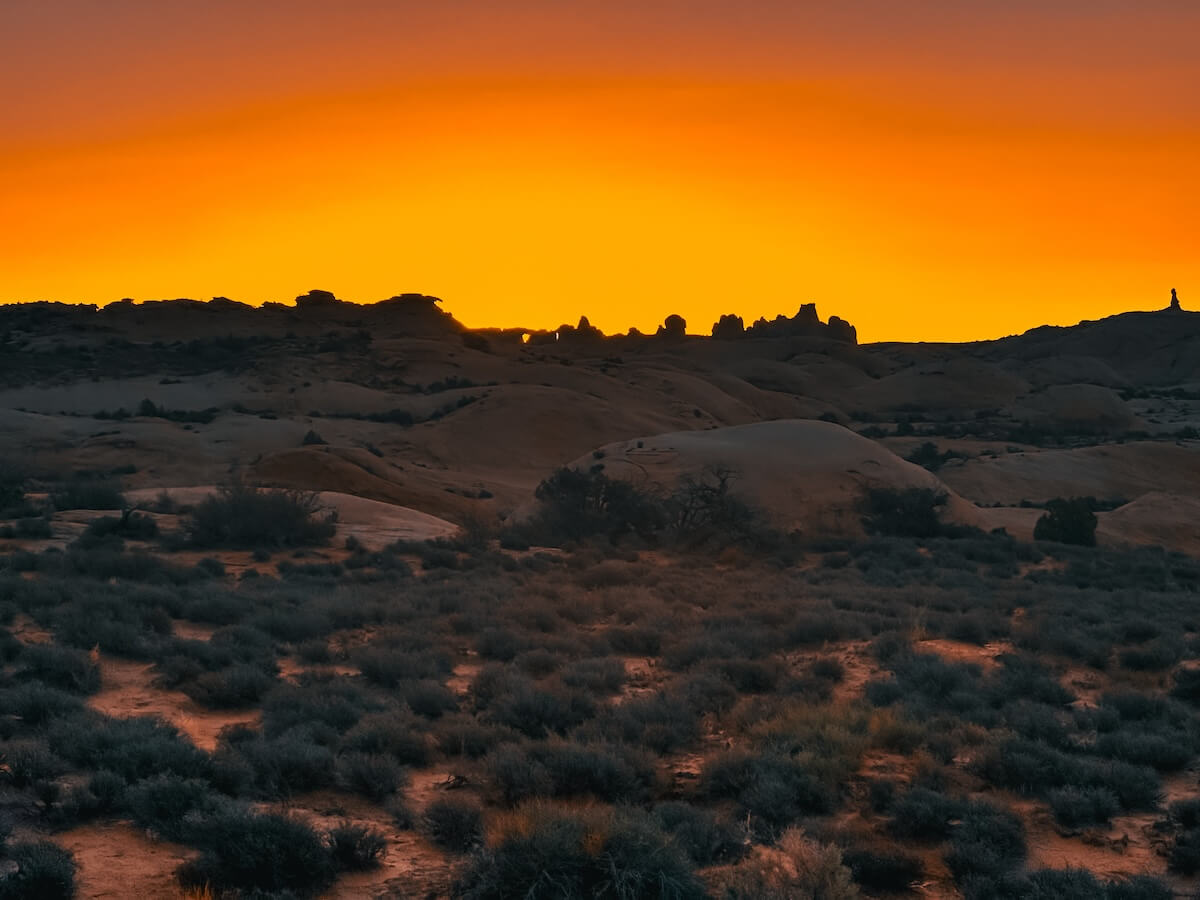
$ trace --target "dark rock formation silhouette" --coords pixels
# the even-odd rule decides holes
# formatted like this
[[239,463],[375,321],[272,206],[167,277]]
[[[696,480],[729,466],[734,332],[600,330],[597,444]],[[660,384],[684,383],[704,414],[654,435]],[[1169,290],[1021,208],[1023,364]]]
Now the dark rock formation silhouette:
[[853,344],[857,343],[856,329],[848,322],[836,316],[831,316],[827,324],[821,322],[814,302],[801,305],[795,316],[788,318],[781,315],[772,320],[761,318],[754,322],[746,331],[746,336],[760,338],[811,337],[822,337]]
[[296,309],[309,310],[334,307],[343,303],[332,292],[321,290],[311,290],[306,294],[296,297],[295,302]]
[[686,320],[682,317],[676,314],[670,314],[664,321],[663,325],[659,326],[655,336],[674,338],[683,338],[686,333]]
[[573,330],[574,336],[578,339],[582,339],[593,340],[602,338],[603,334],[599,329],[591,325],[586,315],[581,317],[578,324]]
[[856,328],[849,322],[835,315],[831,315],[826,326],[829,331],[829,337],[841,341],[852,344],[857,344],[857,335]]
[[712,326],[712,337],[720,339],[731,339],[744,337],[745,333],[744,321],[741,316],[734,314],[720,315],[719,321]]
[[[542,346],[565,340],[578,344],[606,341],[637,341],[651,339],[633,327],[624,335],[607,336],[582,315],[576,325],[564,324],[553,330],[517,328],[467,329],[440,306],[441,299],[420,293],[403,293],[375,303],[360,304],[339,299],[332,291],[315,289],[296,297],[294,303],[267,302],[255,307],[221,296],[205,301],[185,299],[136,301],[127,298],[104,306],[45,302],[0,305],[0,331],[32,334],[118,332],[136,329],[148,340],[210,338],[218,335],[305,336],[364,331],[374,336],[413,336],[462,339],[473,332],[501,344],[529,343]],[[748,328],[738,313],[723,314],[711,329],[713,337],[723,339],[810,337],[856,343],[855,327],[835,316],[821,323],[814,303],[801,306],[795,316],[760,319]],[[686,335],[686,319],[673,313],[659,326],[653,337],[680,340]]]
[[1177,296],[1176,289],[1172,287],[1171,292],[1171,301],[1168,309],[1175,311],[1183,311],[1179,300]]

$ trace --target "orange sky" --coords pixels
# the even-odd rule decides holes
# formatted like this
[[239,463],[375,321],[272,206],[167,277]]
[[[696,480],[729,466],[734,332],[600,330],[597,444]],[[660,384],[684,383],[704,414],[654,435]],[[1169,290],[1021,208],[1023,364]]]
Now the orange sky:
[[261,2],[215,0],[180,11],[150,0],[12,0],[0,16],[0,301],[231,296],[248,302],[285,300],[314,287],[364,302],[411,290],[435,294],[467,325],[550,327],[586,315],[605,331],[649,330],[674,311],[703,333],[722,312],[772,316],[810,301],[855,323],[863,340],[980,338],[1166,303],[1171,286],[1200,307],[1200,8],[1194,2],[883,2],[809,5],[793,2],[544,2],[414,4],[376,0]]

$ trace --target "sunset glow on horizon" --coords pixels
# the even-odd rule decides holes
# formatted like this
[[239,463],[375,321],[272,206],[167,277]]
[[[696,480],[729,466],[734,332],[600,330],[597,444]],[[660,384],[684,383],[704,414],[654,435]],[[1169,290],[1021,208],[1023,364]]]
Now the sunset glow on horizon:
[[222,295],[246,302],[284,301],[315,287],[364,303],[412,290],[443,297],[446,309],[466,325],[551,328],[584,315],[606,332],[650,331],[672,312],[703,334],[722,313],[771,317],[810,302],[857,325],[860,340],[970,340],[1167,304],[1173,286],[1186,306],[1200,304],[1200,6],[1182,2],[914,3],[856,2],[839,11],[782,2],[512,3],[505,10],[467,1],[425,6],[375,2],[207,3],[183,12],[140,0],[97,4],[78,0],[16,1],[0,13],[0,72],[5,92],[0,140],[0,301],[94,302]]

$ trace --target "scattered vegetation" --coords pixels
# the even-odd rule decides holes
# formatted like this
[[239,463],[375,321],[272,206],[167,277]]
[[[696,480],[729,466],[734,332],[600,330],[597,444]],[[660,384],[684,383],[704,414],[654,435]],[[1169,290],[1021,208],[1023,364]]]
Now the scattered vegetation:
[[272,549],[302,547],[327,543],[335,533],[336,514],[323,512],[315,494],[289,490],[272,490],[236,483],[220,488],[217,493],[196,505],[184,527],[190,544],[196,547],[245,549],[268,548]]
[[[147,513],[100,514],[65,550],[0,550],[0,793],[48,838],[86,822],[131,821],[150,836],[192,848],[196,858],[178,872],[183,886],[233,896],[316,896],[343,873],[378,866],[394,828],[418,831],[461,897],[844,897],[897,891],[927,879],[968,896],[1163,897],[1154,877],[1110,882],[1070,870],[1038,871],[1025,850],[1051,816],[1065,840],[1130,813],[1153,813],[1171,871],[1200,872],[1200,815],[1193,801],[1163,809],[1164,779],[1196,765],[1200,562],[1160,551],[1100,550],[943,527],[936,492],[882,496],[865,511],[873,532],[860,540],[813,544],[772,533],[732,494],[733,474],[714,470],[659,497],[619,486],[601,470],[549,480],[531,537],[551,537],[570,552],[501,549],[486,536],[368,551],[357,542],[313,552],[333,531],[312,497],[233,486],[183,516],[189,539],[178,546],[258,549],[259,577],[234,580],[214,561],[181,565]],[[109,659],[136,661],[150,684],[251,721],[224,729],[210,752],[159,718],[103,715],[90,708]],[[0,860],[0,898],[18,872],[70,886],[71,857],[13,841]],[[717,534],[739,534],[735,565],[711,566]],[[574,510],[592,523],[575,538],[553,531]],[[1030,799],[1038,816],[1019,816],[1001,800],[1009,790]],[[1100,686],[1087,705],[1076,703],[1080,669]],[[450,774],[433,800],[422,799],[432,771]],[[385,825],[367,824],[361,808],[374,807]]]
[[1095,533],[1098,521],[1093,508],[1095,503],[1088,498],[1078,498],[1064,499],[1059,498],[1046,503],[1047,512],[1036,523],[1034,533],[1035,539],[1085,546],[1094,546],[1096,542]]

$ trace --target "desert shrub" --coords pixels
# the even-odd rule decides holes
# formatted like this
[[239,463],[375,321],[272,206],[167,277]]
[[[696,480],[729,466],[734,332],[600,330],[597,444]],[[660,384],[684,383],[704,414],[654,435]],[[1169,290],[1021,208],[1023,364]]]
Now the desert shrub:
[[323,726],[340,735],[353,727],[364,715],[382,712],[389,706],[386,702],[357,683],[345,677],[302,677],[300,684],[279,684],[267,694],[262,704],[264,733],[270,737],[277,736],[295,728]]
[[62,485],[59,490],[53,492],[52,497],[55,508],[62,510],[84,509],[89,510],[119,510],[125,508],[125,501],[118,486],[108,481],[79,478],[75,478]]
[[709,541],[716,541],[724,545],[735,543],[754,543],[768,550],[778,539],[763,522],[761,515],[733,493],[732,488],[737,476],[731,468],[713,464],[697,474],[683,474],[663,506],[667,526],[677,538],[694,547]]
[[68,770],[68,764],[52,750],[43,740],[16,740],[0,746],[0,760],[4,760],[0,772],[6,781],[17,788],[24,788],[41,781],[57,778]]
[[1178,668],[1174,674],[1171,696],[1195,705],[1200,705],[1200,668]]
[[0,531],[0,537],[11,538],[17,538],[29,540],[47,539],[53,537],[53,531],[50,520],[44,516],[29,516],[18,519],[13,526],[4,526]]
[[1094,747],[1098,754],[1137,765],[1148,766],[1163,772],[1177,771],[1185,767],[1194,755],[1194,747],[1174,734],[1170,736],[1142,731],[1124,730],[1100,735]]
[[173,422],[186,423],[209,424],[214,420],[219,410],[215,407],[199,410],[170,409],[156,404],[148,398],[144,398],[139,404],[136,411],[136,416],[163,418]]
[[336,764],[336,783],[343,789],[379,801],[396,792],[407,781],[407,773],[392,756],[374,753],[350,752],[339,755]]
[[1057,821],[1066,827],[1073,828],[1104,824],[1120,811],[1120,804],[1116,796],[1110,791],[1101,787],[1080,787],[1068,786],[1050,791],[1046,796]]
[[367,680],[386,688],[393,689],[403,682],[421,679],[440,679],[449,674],[452,668],[451,660],[444,654],[434,651],[368,646],[354,654],[352,659]]
[[956,616],[946,628],[945,632],[947,636],[955,640],[982,646],[992,639],[1008,633],[1007,624],[1002,617],[979,611]]
[[1154,770],[1148,767],[1115,761],[1107,764],[1101,764],[1087,770],[1088,783],[1107,788],[1114,793],[1125,810],[1147,810],[1157,808],[1162,798],[1162,790],[1161,783]]
[[444,849],[456,853],[466,853],[477,845],[483,838],[483,818],[481,810],[477,804],[463,799],[443,798],[431,802],[426,808],[423,818],[423,829],[433,842]]
[[87,788],[104,809],[110,809],[115,807],[123,800],[126,788],[126,782],[117,774],[106,770],[102,770],[95,773],[89,778]]
[[1034,701],[1056,707],[1064,707],[1076,699],[1041,662],[1026,655],[1006,654],[998,657],[1001,667],[988,675],[983,684],[983,689],[986,701],[994,707],[1010,701]]
[[1078,868],[1058,869],[1044,869],[1029,873],[1026,880],[1028,885],[1025,896],[1032,898],[1055,898],[1055,900],[1092,900],[1106,896],[1104,888],[1094,875],[1085,869]]
[[590,695],[574,692],[550,691],[532,687],[528,682],[514,684],[511,691],[498,697],[489,707],[488,714],[494,722],[514,729],[531,738],[540,739],[551,733],[562,734],[590,718],[595,713],[595,705]]
[[890,679],[872,681],[865,686],[865,694],[869,701],[878,706],[888,706],[902,699],[907,707],[924,711],[948,709],[961,714],[971,711],[984,702],[980,683],[981,671],[977,665],[949,662],[934,654],[913,654],[900,657],[892,661],[893,675]]
[[[253,734],[231,746],[227,742],[219,747],[213,764],[220,764],[218,771],[214,772],[214,779],[220,774],[250,775],[254,786],[263,796],[280,797],[330,786],[335,779],[334,758],[329,748],[315,742],[312,735],[299,728],[270,739]],[[220,784],[222,788],[234,793],[245,788],[236,784]],[[336,775],[342,771],[339,765]]]
[[950,847],[946,857],[947,864],[958,883],[973,878],[997,878],[1015,869],[1023,863],[1026,855],[1025,832],[1020,818],[1008,811],[980,802],[966,804],[960,821],[952,829]]
[[93,549],[80,547],[76,544],[71,547],[65,559],[65,564],[73,574],[84,575],[100,580],[117,579],[128,581],[184,584],[197,579],[195,571],[171,565],[159,557],[150,553],[139,551],[127,553],[104,546]]
[[951,451],[939,452],[938,446],[934,442],[926,441],[913,450],[906,459],[931,471],[938,471],[948,460],[964,457],[959,452]]
[[674,695],[664,693],[631,698],[616,706],[607,707],[600,715],[581,729],[583,735],[595,735],[610,740],[643,746],[662,754],[694,742],[700,736],[700,723],[694,711]]
[[314,637],[301,641],[296,647],[296,656],[304,662],[311,664],[327,664],[333,661],[333,655],[326,637]]
[[977,761],[975,771],[994,785],[1041,796],[1052,789],[1070,786],[1103,788],[1113,792],[1124,810],[1155,809],[1161,798],[1161,785],[1156,772],[1148,767],[1068,753],[1039,742],[1020,739],[1011,739],[985,751]]
[[578,578],[578,584],[582,587],[589,590],[620,587],[636,583],[640,580],[643,573],[640,567],[632,566],[622,560],[606,560],[589,568],[580,574]]
[[288,560],[280,560],[275,567],[281,578],[295,580],[308,578],[317,579],[332,579],[340,577],[344,574],[345,569],[341,563],[335,562],[294,563]]
[[505,804],[513,805],[534,797],[591,796],[610,802],[633,802],[643,799],[654,781],[654,771],[651,763],[629,748],[559,742],[549,742],[520,746],[503,746],[488,758],[489,775]]
[[126,783],[123,778],[113,773],[103,771],[94,774],[86,784],[71,785],[57,805],[47,810],[47,819],[52,828],[67,829],[97,817],[116,813],[125,796]]
[[999,710],[1000,721],[1019,736],[1032,740],[1043,742],[1055,748],[1066,750],[1073,746],[1073,736],[1064,719],[1060,710],[1051,705],[1024,700],[1018,700],[1007,704]]
[[867,635],[862,618],[856,615],[844,613],[830,608],[814,608],[807,605],[795,613],[790,623],[784,626],[782,637],[784,646],[791,648],[823,644],[836,641],[856,639]]
[[335,533],[335,515],[322,516],[316,495],[297,491],[266,490],[241,484],[225,486],[195,506],[185,526],[190,544],[199,547],[227,547],[237,549],[296,547],[326,543]]
[[378,867],[386,854],[387,844],[383,835],[365,826],[348,822],[341,822],[330,831],[327,840],[331,856],[338,871],[360,871]]
[[631,532],[647,537],[662,529],[666,519],[661,503],[628,482],[618,479],[611,479],[600,470],[585,471],[578,469],[561,468],[537,486],[535,495],[540,505],[531,529],[541,542],[560,543],[565,540],[575,541],[594,536],[603,536],[614,539]]
[[241,621],[246,612],[246,602],[244,597],[230,591],[211,589],[195,590],[182,599],[183,603],[180,613],[182,617],[194,622],[218,626],[226,626]]
[[1096,542],[1095,535],[1098,520],[1093,510],[1093,501],[1089,498],[1057,498],[1047,502],[1046,507],[1047,511],[1035,524],[1034,539],[1086,546],[1094,546]]
[[461,568],[458,552],[448,547],[440,546],[431,542],[426,542],[420,546],[419,553],[422,569],[427,571],[439,569],[448,569],[453,570]]
[[940,840],[948,836],[953,829],[952,822],[962,816],[965,806],[963,801],[924,787],[915,787],[892,804],[889,828],[898,837],[922,840],[934,839]]
[[6,457],[0,460],[0,511],[5,511],[10,508],[20,506],[25,499],[25,485],[29,475],[27,462]]
[[484,711],[502,697],[521,687],[531,688],[535,683],[517,671],[513,666],[494,663],[485,663],[476,674],[470,685],[470,693],[475,711]]
[[884,778],[874,778],[868,784],[868,803],[872,811],[879,813],[890,812],[896,799],[897,783],[893,780]]
[[1173,824],[1186,829],[1200,828],[1200,798],[1193,797],[1186,800],[1178,801],[1171,804],[1168,811],[1170,820]]
[[1161,720],[1187,721],[1191,718],[1190,711],[1185,707],[1161,695],[1127,690],[1103,694],[1099,701],[1102,711],[1112,711],[1122,722],[1132,722],[1145,723]]
[[794,758],[778,754],[756,754],[745,751],[731,751],[706,763],[700,776],[700,791],[713,800],[734,800],[737,804],[739,818],[745,818],[756,835],[768,839],[777,837],[803,816],[829,813],[834,807],[836,798],[832,790]]
[[888,664],[913,652],[911,641],[906,635],[896,631],[887,631],[874,638],[870,643],[869,650],[872,656],[882,663]]
[[645,656],[656,656],[661,652],[662,644],[662,635],[659,630],[643,626],[615,626],[607,630],[606,637],[614,650],[620,653]]
[[182,686],[182,691],[202,706],[219,709],[240,708],[256,704],[277,680],[257,666],[242,663],[214,672],[205,672]]
[[697,715],[728,712],[738,701],[738,694],[732,685],[720,675],[710,672],[700,672],[685,677],[673,687],[673,695],[678,701],[685,704]]
[[435,726],[435,739],[439,750],[447,756],[477,759],[485,756],[502,743],[512,743],[519,740],[519,735],[513,730],[503,726],[486,723],[469,716],[461,717],[443,717]]
[[924,868],[921,859],[896,849],[865,848],[842,851],[843,862],[850,870],[855,882],[865,888],[875,891],[904,892],[923,875]]
[[742,857],[746,848],[743,832],[737,827],[718,821],[710,812],[682,802],[665,802],[655,806],[653,810],[654,816],[660,829],[671,836],[675,843],[685,851],[694,864],[700,867],[732,862]]
[[713,663],[713,667],[721,673],[734,687],[740,694],[760,694],[774,691],[784,671],[783,665],[776,660],[727,659]]
[[1105,887],[1105,900],[1173,900],[1174,892],[1166,883],[1159,878],[1147,875],[1137,875],[1121,880],[1109,881]]
[[63,757],[79,767],[92,770],[108,769],[130,781],[159,774],[171,774],[183,777],[193,777],[207,773],[208,757],[172,726],[158,719],[145,717],[113,718],[88,715],[57,722],[49,730],[49,741]]
[[1134,671],[1162,671],[1170,668],[1178,662],[1184,649],[1180,642],[1173,640],[1160,638],[1138,647],[1128,648],[1119,653],[1118,660],[1124,668]]
[[846,709],[789,703],[770,715],[764,716],[750,707],[743,708],[744,724],[734,721],[732,725],[745,731],[750,738],[753,746],[766,756],[785,757],[833,790],[848,779],[858,768],[861,755],[869,742],[870,719],[864,712],[856,708]]
[[809,839],[799,829],[790,829],[783,834],[776,847],[758,848],[757,853],[735,866],[720,870],[714,879],[717,895],[725,900],[791,900],[795,898],[821,898],[825,900],[856,900],[860,895],[854,883],[851,871],[844,865],[840,851],[836,847],[820,844]]
[[1175,839],[1168,852],[1168,865],[1171,871],[1190,876],[1200,870],[1200,828],[1192,828],[1181,831],[1175,835]]
[[166,839],[186,842],[190,836],[191,820],[184,819],[190,814],[211,812],[219,803],[207,782],[171,775],[159,775],[134,784],[124,794],[124,805],[129,814],[139,826],[153,830]]
[[365,716],[343,736],[340,746],[342,751],[389,755],[402,765],[413,766],[425,766],[429,760],[429,749],[425,736],[416,729],[414,721],[410,717],[387,713],[378,713]]
[[559,654],[541,647],[523,652],[515,661],[516,666],[522,671],[531,677],[539,679],[549,676],[559,670],[564,662],[564,658]]
[[70,900],[76,896],[75,874],[77,869],[73,856],[67,851],[49,841],[12,843],[6,847],[0,857],[0,900],[27,900],[34,897],[40,900]]
[[508,629],[492,627],[483,630],[476,639],[476,649],[481,659],[505,662],[510,662],[529,646],[529,641]]
[[19,660],[18,677],[36,679],[53,687],[79,693],[90,694],[100,689],[100,669],[86,652],[56,645],[38,644],[25,648]]
[[431,719],[437,719],[446,713],[456,711],[458,704],[455,694],[443,685],[431,680],[424,680],[403,683],[397,686],[395,691],[413,713]]
[[281,606],[258,613],[247,622],[243,628],[243,633],[257,632],[254,639],[266,648],[270,643],[266,636],[283,641],[296,642],[327,635],[333,628],[329,616],[322,610],[304,606]]
[[84,544],[97,543],[108,537],[116,536],[121,538],[135,540],[151,540],[158,535],[158,526],[156,520],[151,516],[125,509],[120,517],[101,517],[90,522],[80,540]]
[[39,682],[31,682],[0,690],[0,706],[28,726],[36,727],[41,726],[54,719],[70,717],[83,709],[83,702],[79,697],[61,690],[47,686]]
[[298,820],[277,815],[256,813],[242,810],[226,810],[204,818],[197,823],[194,841],[201,849],[200,858],[181,867],[180,878],[186,887],[208,887],[214,890],[273,893],[290,892],[294,895],[304,897],[315,895],[333,882],[335,875],[335,863],[328,844],[309,826]]
[[623,661],[615,657],[595,657],[568,662],[562,669],[560,678],[569,687],[583,689],[599,695],[610,695],[619,692],[626,679],[626,670]]
[[818,658],[812,662],[809,668],[811,674],[817,678],[835,683],[843,682],[845,675],[845,668],[841,661],[831,655]]
[[944,530],[938,515],[938,509],[946,504],[948,497],[929,488],[916,488],[898,489],[876,488],[868,491],[865,499],[863,524],[868,533],[897,537],[930,538],[940,535]]
[[644,815],[631,810],[581,809],[572,811],[536,806],[515,813],[521,824],[500,835],[493,845],[483,847],[470,858],[454,893],[463,900],[497,900],[517,896],[530,900],[584,900],[601,897],[627,900],[700,900],[707,895],[684,854]]

